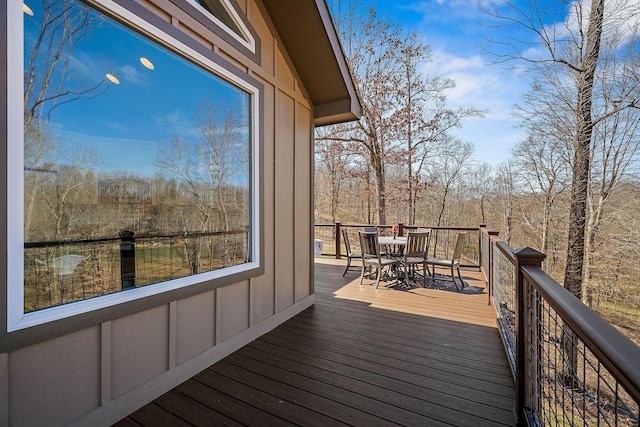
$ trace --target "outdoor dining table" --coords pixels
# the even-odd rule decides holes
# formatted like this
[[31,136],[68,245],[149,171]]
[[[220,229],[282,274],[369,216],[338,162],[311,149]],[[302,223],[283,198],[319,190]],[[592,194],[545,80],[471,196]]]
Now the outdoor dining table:
[[394,238],[393,236],[380,236],[379,235],[378,240],[379,245],[390,246],[402,246],[406,245],[407,238],[398,236]]
[[392,255],[400,256],[402,252],[402,248],[406,245],[407,238],[398,236],[397,237],[389,236],[378,236],[378,244],[381,246],[385,246],[391,249],[388,253]]

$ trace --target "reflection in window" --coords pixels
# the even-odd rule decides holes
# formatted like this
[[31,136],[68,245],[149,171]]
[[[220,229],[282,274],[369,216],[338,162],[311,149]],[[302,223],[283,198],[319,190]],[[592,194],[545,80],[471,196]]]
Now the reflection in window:
[[249,262],[251,237],[250,174],[251,161],[250,94],[77,1],[49,1],[29,4],[24,16],[24,308],[27,312],[156,283],[201,274],[197,280],[207,279],[207,272]]

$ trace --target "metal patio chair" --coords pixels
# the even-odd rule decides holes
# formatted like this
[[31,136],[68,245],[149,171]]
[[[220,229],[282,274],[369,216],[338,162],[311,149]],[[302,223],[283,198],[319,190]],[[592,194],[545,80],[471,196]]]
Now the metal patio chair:
[[422,265],[423,286],[426,287],[427,283],[427,276],[428,270],[426,264],[430,238],[430,230],[425,232],[408,232],[407,239],[402,259],[402,263],[404,270],[405,283],[409,285],[409,279],[410,273],[415,273],[416,267]]
[[[359,236],[362,255],[362,267],[360,281],[361,286],[365,275],[365,270],[368,266],[376,269],[376,289],[379,285],[380,280],[382,273],[382,271],[386,266],[389,270],[392,266],[397,264],[397,260],[383,256],[381,253],[378,241],[378,234],[376,233],[359,232]],[[366,273],[370,275],[374,273]]]
[[362,253],[355,253],[351,251],[351,248],[347,230],[346,228],[342,228],[341,233],[342,231],[343,240],[345,245],[347,256],[347,265],[343,274],[343,277],[351,267],[351,263],[354,259],[362,261]]
[[443,279],[445,280],[453,282],[458,292],[460,292],[460,288],[456,281],[454,273],[454,267],[457,271],[458,277],[461,283],[461,287],[464,287],[464,282],[462,279],[460,272],[460,259],[463,251],[466,245],[466,232],[459,232],[457,238],[453,255],[450,259],[430,258],[426,259],[426,264],[433,267],[433,273],[431,276],[435,281],[435,267],[450,268],[450,273],[451,279]]

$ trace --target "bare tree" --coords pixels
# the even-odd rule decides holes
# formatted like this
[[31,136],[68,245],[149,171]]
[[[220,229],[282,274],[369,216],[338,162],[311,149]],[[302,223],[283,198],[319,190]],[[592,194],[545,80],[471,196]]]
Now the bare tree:
[[545,254],[549,254],[549,232],[551,224],[551,214],[558,197],[565,192],[568,186],[570,167],[566,157],[566,144],[551,135],[537,135],[534,130],[527,140],[520,143],[513,149],[514,164],[528,187],[531,194],[540,194],[542,198],[542,221],[540,233],[541,237],[541,249]]
[[[443,146],[436,161],[431,162],[426,168],[425,172],[428,176],[427,180],[431,183],[433,191],[433,203],[435,207],[435,226],[441,226],[445,225],[445,221],[452,216],[447,214],[448,210],[452,202],[451,198],[460,184],[461,180],[469,165],[469,160],[472,154],[472,145],[471,143],[452,138],[449,143]],[[438,243],[437,233],[434,242],[434,254]]]
[[638,160],[637,156],[640,149],[640,109],[625,109],[598,122],[594,129],[595,137],[591,160],[592,168],[587,202],[588,212],[588,220],[586,228],[586,253],[584,271],[584,300],[590,307],[592,304],[592,267],[596,254],[596,241],[602,223],[605,219],[605,207],[621,182],[626,178],[630,179],[636,177]]
[[[355,142],[360,145],[361,153],[365,155],[369,162],[372,170],[376,189],[378,222],[386,223],[387,188],[386,183],[386,163],[395,159],[397,151],[398,115],[396,105],[396,91],[400,74],[400,66],[398,62],[398,53],[402,46],[402,37],[398,27],[384,21],[376,15],[374,10],[370,9],[366,21],[358,16],[345,17],[346,21],[336,21],[343,39],[350,38],[345,44],[346,57],[351,67],[363,110],[361,120],[353,123],[339,126],[337,130],[344,135],[341,139],[346,142]],[[349,33],[354,24],[358,25],[357,32]]]
[[406,220],[411,223],[416,221],[416,200],[424,185],[420,182],[423,168],[433,158],[436,147],[447,143],[449,139],[447,132],[460,124],[463,118],[480,114],[477,110],[470,108],[451,109],[447,107],[444,92],[456,85],[449,79],[427,76],[421,71],[431,59],[430,49],[416,33],[404,34],[398,26],[379,17],[372,6],[365,17],[360,14],[361,3],[357,1],[347,2],[336,0],[332,4],[332,11],[356,85],[363,109],[361,121],[350,124],[345,124],[332,127],[332,134],[321,136],[349,145],[355,153],[367,159],[376,190],[378,223],[387,223],[387,214],[389,169],[399,165],[405,169],[405,179],[396,183],[404,187],[402,193],[406,195],[400,200],[395,200],[398,193],[393,194],[394,206],[406,205]]
[[493,186],[492,166],[487,163],[481,163],[472,167],[469,173],[468,187],[472,193],[472,199],[478,199],[478,206],[480,213],[480,222],[486,225],[487,217],[487,210],[486,206]]
[[515,175],[511,161],[507,161],[500,164],[496,170],[496,176],[494,185],[496,194],[498,195],[501,207],[500,211],[502,218],[502,222],[504,229],[504,239],[509,245],[511,243],[513,232],[513,215],[514,197],[516,192]]
[[316,186],[317,192],[329,193],[331,221],[335,223],[337,219],[341,198],[345,195],[341,194],[345,179],[350,175],[350,164],[353,156],[345,144],[328,139],[322,136],[326,132],[326,128],[321,128],[317,130],[317,141],[315,149],[316,157],[316,170],[321,169],[323,173],[321,175],[329,181],[328,185]]
[[407,197],[406,201],[407,223],[412,224],[416,223],[416,202],[423,187],[420,180],[422,172],[429,162],[434,161],[442,151],[442,146],[447,144],[450,139],[448,134],[454,127],[460,127],[463,119],[467,117],[481,117],[483,112],[471,107],[461,107],[454,109],[448,107],[445,92],[455,87],[455,81],[438,76],[429,76],[420,71],[420,67],[425,67],[431,60],[430,49],[421,42],[417,34],[413,33],[405,38],[400,57],[401,75],[397,96],[397,102],[400,107],[399,114],[400,124],[398,138],[406,141],[406,149],[398,151],[399,163],[406,165],[406,175]]
[[[539,1],[530,2],[529,8],[524,9],[511,2],[506,2],[503,10],[494,9],[489,13],[506,25],[512,25],[535,37],[537,50],[532,48],[530,40],[507,38],[503,41],[493,41],[494,45],[504,47],[506,53],[496,55],[502,61],[524,61],[534,76],[551,72],[564,76],[563,83],[573,90],[571,107],[568,111],[573,111],[573,123],[572,164],[572,179],[568,244],[564,286],[577,296],[581,297],[582,289],[586,222],[592,139],[595,120],[592,112],[594,91],[600,57],[602,39],[611,40],[605,29],[614,28],[620,23],[614,21],[625,15],[624,11],[620,15],[610,14],[612,18],[605,21],[605,0],[595,0],[589,4],[585,1],[562,1],[556,9]],[[616,108],[604,114],[617,114],[621,109],[634,107],[636,102],[632,90],[620,94]],[[624,9],[629,13],[634,13],[620,3],[610,9]]]
[[584,262],[584,243],[586,224],[586,201],[589,189],[590,153],[591,139],[593,130],[592,111],[592,99],[596,68],[598,63],[604,18],[604,0],[593,0],[586,33],[586,40],[581,41],[580,47],[584,47],[584,54],[580,59],[579,67],[574,70],[577,74],[576,129],[576,138],[574,144],[573,177],[572,181],[567,260],[565,271],[564,286],[575,295],[580,298],[582,294],[583,266]]
[[76,1],[64,0],[43,0],[39,32],[32,45],[24,69],[24,103],[25,129],[30,128],[32,120],[48,118],[57,106],[82,98],[96,97],[107,88],[101,89],[106,80],[104,78],[97,82],[92,82],[69,65],[73,58],[70,54],[76,44],[100,24],[101,18],[88,7]]
[[36,218],[25,222],[25,238],[60,240],[75,235],[74,227],[77,223],[79,215],[83,213],[81,202],[89,192],[85,188],[92,176],[88,173],[96,162],[96,156],[91,150],[85,149],[67,153],[58,157],[62,161],[55,165],[46,163],[42,169],[27,171],[25,193],[34,195],[33,200],[28,206],[36,210],[40,210],[47,215],[40,215]]
[[402,137],[406,138],[406,150],[400,154],[405,158],[407,171],[406,179],[407,193],[407,223],[416,224],[416,193],[419,187],[417,181],[420,171],[414,171],[414,158],[417,150],[427,144],[429,130],[435,126],[434,121],[428,118],[425,110],[430,94],[425,80],[418,68],[431,58],[430,48],[419,40],[417,34],[413,33],[406,38],[402,54],[399,59],[401,68],[401,91],[397,95],[400,106],[400,113],[403,120],[404,133]]

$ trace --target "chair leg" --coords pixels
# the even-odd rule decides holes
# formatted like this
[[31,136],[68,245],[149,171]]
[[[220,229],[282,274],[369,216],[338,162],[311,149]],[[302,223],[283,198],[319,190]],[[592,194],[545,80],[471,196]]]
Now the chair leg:
[[427,277],[426,275],[428,271],[426,263],[423,263],[423,287],[426,288],[427,286]]
[[376,289],[378,288],[382,271],[382,266],[377,266],[376,283]]
[[452,262],[451,269],[451,278],[458,292],[460,292],[460,288],[459,288],[457,283],[456,280],[454,273],[454,267]]
[[362,285],[363,280],[365,271],[365,264],[363,261],[362,265],[360,278],[360,282],[359,285]]
[[460,269],[458,265],[457,270],[459,280],[460,278],[461,288],[464,288],[464,282],[461,276]]
[[347,259],[347,265],[344,272],[342,276],[344,277],[345,276],[347,271],[348,271],[350,267],[351,259],[349,256]]

